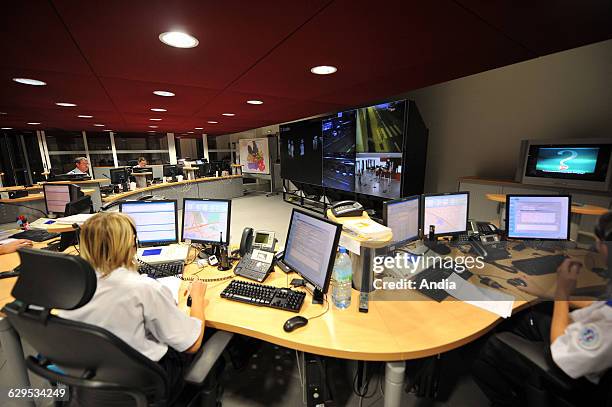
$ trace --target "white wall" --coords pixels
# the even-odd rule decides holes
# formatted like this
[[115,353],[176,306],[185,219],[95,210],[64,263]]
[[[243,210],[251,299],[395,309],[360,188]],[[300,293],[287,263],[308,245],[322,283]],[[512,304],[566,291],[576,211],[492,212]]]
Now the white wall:
[[430,131],[425,189],[429,192],[457,190],[457,177],[474,175],[489,178],[513,178],[521,139],[598,137],[612,138],[612,40],[610,40],[451,81],[410,92],[402,96],[416,101],[424,120]]

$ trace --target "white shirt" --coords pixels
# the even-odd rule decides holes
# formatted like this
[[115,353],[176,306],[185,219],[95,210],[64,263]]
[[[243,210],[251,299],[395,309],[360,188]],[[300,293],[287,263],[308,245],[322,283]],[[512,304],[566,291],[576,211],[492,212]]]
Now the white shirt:
[[195,343],[201,332],[201,320],[188,316],[178,308],[170,290],[152,278],[124,268],[118,268],[105,278],[98,277],[96,290],[91,300],[82,307],[74,310],[60,310],[59,317],[87,323],[107,330],[153,361],[159,361],[166,353],[169,346],[180,352],[185,351]]
[[68,174],[87,174],[87,173],[82,171],[77,167],[74,168],[74,169],[67,173]]
[[552,358],[559,367],[570,377],[577,378],[584,376],[593,383],[597,384],[602,374],[608,369],[612,367],[612,307],[602,301],[598,301],[584,308],[573,311],[570,315],[573,322],[567,327],[563,335],[559,336],[551,345]]

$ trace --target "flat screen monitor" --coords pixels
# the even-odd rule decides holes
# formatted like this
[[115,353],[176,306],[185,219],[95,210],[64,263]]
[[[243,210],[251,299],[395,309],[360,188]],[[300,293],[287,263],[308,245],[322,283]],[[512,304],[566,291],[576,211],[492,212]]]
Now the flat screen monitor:
[[80,214],[89,214],[93,213],[93,206],[92,201],[90,196],[83,196],[66,204],[64,215],[69,216]]
[[583,140],[572,140],[552,142],[548,141],[529,140],[524,159],[524,168],[523,183],[531,184],[556,186],[570,188],[609,191],[612,185],[612,140],[585,139]]
[[132,173],[145,173],[152,172],[152,167],[147,166],[143,167],[136,166],[132,168]]
[[70,185],[57,185],[43,184],[43,190],[45,199],[46,211],[49,214],[64,214],[66,206],[71,200]]
[[120,204],[120,212],[124,213],[132,218],[136,226],[137,236],[140,246],[157,246],[178,243],[177,200],[157,200],[155,201],[146,201],[124,202]]
[[125,168],[112,168],[114,169],[110,169],[110,175],[111,183],[117,185],[123,184],[128,182],[128,176],[127,169]]
[[284,124],[279,127],[280,134],[279,139],[280,145],[281,167],[281,177],[293,181],[318,186],[320,186],[322,181],[322,162],[323,140],[321,129],[321,119],[313,119]]
[[182,168],[177,165],[165,164],[163,166],[163,176],[166,177],[175,177],[178,175],[182,175]]
[[564,240],[569,240],[570,225],[571,197],[568,195],[506,195],[506,229],[508,238],[521,239]]
[[301,276],[305,280],[323,293],[327,292],[332,271],[342,226],[333,222],[297,209],[293,209],[286,240],[283,262]]
[[322,186],[349,192],[354,192],[355,188],[355,170],[356,148],[355,132],[356,122],[356,110],[340,112],[333,116],[328,117],[322,120],[321,126],[323,139],[323,147]]
[[387,201],[383,203],[383,219],[386,226],[392,229],[393,237],[392,242],[396,244],[407,243],[418,239],[419,235],[420,209],[420,196],[417,195],[397,200]]
[[469,202],[469,192],[458,192],[456,193],[428,194],[424,195],[422,200],[423,210],[423,233],[428,235],[431,225],[435,225],[435,236],[450,236],[465,233],[467,229]]
[[181,237],[181,241],[190,240],[195,243],[229,244],[230,232],[231,208],[231,200],[185,198],[183,202],[182,230]]
[[388,153],[397,154],[401,157],[403,149],[406,104],[405,100],[401,100],[357,109],[356,148],[356,153]]

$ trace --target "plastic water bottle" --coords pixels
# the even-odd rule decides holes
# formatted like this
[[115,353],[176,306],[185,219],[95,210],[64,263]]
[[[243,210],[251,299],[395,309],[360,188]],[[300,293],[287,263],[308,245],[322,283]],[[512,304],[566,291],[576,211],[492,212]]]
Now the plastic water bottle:
[[349,307],[351,302],[352,274],[352,263],[347,251],[344,247],[340,247],[334,265],[332,280],[332,302],[337,308],[344,309]]

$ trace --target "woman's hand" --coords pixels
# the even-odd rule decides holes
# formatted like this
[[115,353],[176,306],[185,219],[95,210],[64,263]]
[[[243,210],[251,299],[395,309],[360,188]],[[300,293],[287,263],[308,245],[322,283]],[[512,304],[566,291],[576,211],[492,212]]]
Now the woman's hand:
[[31,247],[33,244],[33,242],[29,240],[25,239],[18,239],[18,240],[8,243],[1,245],[0,246],[0,254],[6,254],[14,252],[23,247]]

